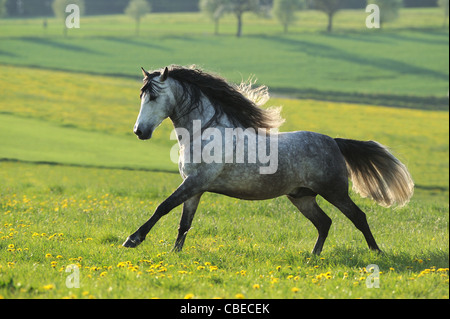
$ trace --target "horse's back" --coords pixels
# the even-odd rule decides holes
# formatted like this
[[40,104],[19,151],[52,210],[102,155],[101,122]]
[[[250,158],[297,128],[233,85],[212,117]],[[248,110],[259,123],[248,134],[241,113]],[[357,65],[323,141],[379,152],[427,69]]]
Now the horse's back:
[[[208,191],[219,193],[229,196],[245,199],[267,199],[289,194],[300,188],[307,188],[319,193],[322,188],[332,183],[338,183],[345,186],[348,180],[345,161],[335,141],[331,137],[313,132],[301,131],[297,132],[281,133],[276,136],[278,143],[276,148],[278,161],[276,169],[273,174],[260,174],[260,163],[248,163],[242,164],[236,163],[224,165],[219,176],[211,182]],[[271,153],[276,151],[270,148]]]
[[279,156],[280,160],[279,165],[294,174],[298,182],[304,187],[316,189],[325,184],[338,180],[346,183],[348,178],[345,160],[340,151],[334,139],[326,135],[307,131],[296,131],[298,132],[281,133],[279,136]]

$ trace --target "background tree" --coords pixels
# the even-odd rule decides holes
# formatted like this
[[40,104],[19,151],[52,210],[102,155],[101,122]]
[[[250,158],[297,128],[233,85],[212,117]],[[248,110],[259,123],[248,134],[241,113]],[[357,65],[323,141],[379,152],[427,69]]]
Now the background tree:
[[441,8],[443,8],[445,16],[444,19],[444,28],[448,27],[447,26],[447,21],[449,17],[449,0],[439,0],[438,3]]
[[305,0],[275,0],[273,7],[273,12],[278,21],[282,24],[284,28],[284,32],[287,33],[290,25],[294,23],[297,19],[295,13],[297,10],[304,9],[306,5]]
[[0,18],[1,18],[7,15],[6,2],[8,0],[0,0]]
[[237,31],[237,37],[240,37],[242,35],[243,15],[246,12],[253,12],[257,13],[261,12],[261,5],[259,0],[223,0],[226,7],[226,11],[233,13],[236,17],[238,22]]
[[66,14],[66,7],[71,4],[75,4],[79,6],[80,10],[80,14],[83,15],[85,6],[84,4],[84,0],[54,0],[52,4],[52,9],[54,14],[56,18],[62,20],[63,26],[63,30],[64,36],[67,36],[67,31],[68,29],[66,25],[66,18],[68,14],[67,12]]
[[215,24],[215,29],[214,34],[218,36],[219,30],[219,22],[220,20],[223,16],[226,10],[225,9],[225,4],[223,0],[200,0],[199,6],[200,6],[201,11],[207,14]]
[[380,10],[380,27],[382,27],[386,22],[390,22],[394,21],[398,18],[400,9],[401,8],[403,7],[403,0],[368,0],[367,3],[370,4],[375,4],[379,6]]
[[344,2],[344,0],[311,0],[310,2],[312,7],[323,12],[327,14],[328,18],[328,23],[327,30],[328,32],[332,32],[333,28],[333,19],[336,13],[342,9]]
[[129,16],[136,21],[136,36],[139,36],[141,18],[151,12],[151,7],[149,3],[145,0],[130,0],[129,4],[128,5],[125,10],[125,14]]

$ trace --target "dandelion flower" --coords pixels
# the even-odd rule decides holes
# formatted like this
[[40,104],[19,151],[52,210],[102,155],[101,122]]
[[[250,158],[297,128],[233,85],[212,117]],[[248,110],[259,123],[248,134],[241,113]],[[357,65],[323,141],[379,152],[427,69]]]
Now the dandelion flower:
[[253,289],[260,289],[260,285],[258,284],[254,284],[253,287]]
[[188,295],[187,293],[184,297],[184,299],[193,299],[194,298],[194,294],[190,293]]
[[245,296],[241,293],[239,293],[235,295],[235,298],[238,299],[245,299]]
[[294,287],[290,290],[294,293],[296,293],[300,291],[300,289],[296,287]]
[[51,290],[55,288],[56,287],[52,284],[48,284],[50,285],[44,285],[42,288],[45,290]]

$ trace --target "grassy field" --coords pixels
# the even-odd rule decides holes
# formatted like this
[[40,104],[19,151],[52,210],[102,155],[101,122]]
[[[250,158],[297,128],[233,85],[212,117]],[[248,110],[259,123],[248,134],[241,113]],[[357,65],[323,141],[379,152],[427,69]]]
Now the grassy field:
[[[302,299],[307,298],[449,298],[449,139],[448,84],[448,31],[441,30],[440,12],[434,9],[402,11],[401,19],[380,32],[370,32],[360,27],[361,12],[345,11],[336,16],[336,34],[323,34],[327,20],[317,12],[303,13],[290,35],[283,35],[276,22],[247,15],[243,39],[234,38],[234,18],[226,17],[221,24],[221,36],[211,36],[212,25],[195,14],[152,14],[143,22],[142,37],[130,37],[135,27],[125,16],[83,17],[81,30],[69,30],[69,38],[63,38],[61,29],[52,18],[44,34],[41,19],[21,20],[0,20],[0,298],[262,298]],[[196,63],[236,81],[254,74],[277,93],[268,104],[282,106],[286,122],[280,131],[310,130],[336,137],[378,141],[388,146],[409,168],[416,184],[415,194],[410,204],[403,208],[385,209],[352,193],[355,202],[366,212],[374,235],[385,254],[379,255],[370,252],[361,233],[335,208],[320,198],[320,205],[334,221],[322,255],[318,258],[310,253],[316,239],[316,229],[284,198],[261,202],[247,202],[212,194],[204,195],[182,254],[171,253],[181,213],[180,207],[162,219],[139,248],[130,251],[120,245],[180,183],[176,164],[170,162],[169,153],[175,142],[169,139],[172,125],[165,121],[149,142],[138,141],[131,132],[139,110],[140,66],[157,67],[170,63],[185,64]],[[380,289],[367,289],[366,280],[370,275],[365,267],[374,263],[380,267]],[[77,265],[80,271],[81,289],[66,287],[68,265]],[[322,100],[285,98],[297,94]],[[378,104],[407,106],[411,109],[382,106]]]
[[244,37],[240,39],[233,36],[235,22],[232,17],[226,17],[222,23],[223,33],[219,36],[211,36],[212,25],[199,14],[182,14],[174,15],[150,14],[142,23],[142,33],[140,37],[133,36],[134,24],[126,16],[98,17],[87,17],[82,19],[82,28],[71,30],[69,38],[62,37],[60,22],[50,18],[48,30],[44,33],[41,19],[21,20],[0,20],[0,63],[131,77],[140,77],[140,65],[150,69],[175,63],[180,65],[197,64],[237,82],[253,74],[279,94],[300,97],[421,108],[448,108],[446,96],[448,91],[448,31],[442,28],[441,12],[437,9],[402,10],[402,19],[383,30],[370,30],[365,27],[365,13],[361,11],[344,11],[336,17],[336,32],[331,34],[323,32],[326,21],[319,12],[310,11],[301,13],[299,22],[288,35],[282,34],[276,22],[249,15],[245,17]]
[[[175,170],[176,166],[168,161],[170,148],[174,142],[169,140],[170,124],[166,122],[149,143],[139,142],[128,132],[139,110],[136,97],[116,108],[107,101],[116,95],[126,97],[134,85],[139,86],[135,80],[105,78],[79,74],[69,87],[65,82],[74,74],[36,69],[36,75],[47,79],[45,84],[57,92],[65,87],[67,99],[58,104],[52,102],[51,94],[37,84],[22,94],[14,93],[14,86],[10,86],[11,100],[15,95],[17,107],[0,109],[0,158],[12,158],[30,162],[49,161],[70,165],[40,165],[6,161],[0,162],[1,225],[0,236],[0,295],[6,298],[179,298],[185,297],[206,298],[448,298],[448,112],[411,110],[303,100],[272,99],[271,104],[284,105],[285,131],[302,129],[316,131],[335,136],[378,140],[393,147],[409,167],[418,186],[412,204],[402,209],[384,209],[367,200],[355,199],[367,213],[376,237],[386,254],[380,257],[368,251],[362,236],[343,215],[323,200],[321,205],[335,221],[323,255],[319,258],[310,254],[316,236],[314,228],[283,198],[265,202],[245,202],[210,194],[204,198],[182,254],[170,254],[180,215],[180,207],[161,221],[142,246],[134,251],[119,246],[177,186],[181,180],[178,174],[112,169],[107,167]],[[64,115],[74,102],[71,92],[95,92],[94,85],[102,85],[104,80],[115,89],[110,92],[100,91],[96,100],[85,94],[83,98],[91,101],[90,107]],[[381,272],[381,289],[366,289],[364,267],[372,263],[379,265]],[[80,267],[81,289],[66,288],[66,266],[76,264]],[[9,67],[11,83],[18,83],[26,69]],[[106,126],[103,120],[88,122],[88,118],[101,119],[102,114],[110,114]],[[48,101],[35,108],[32,99]]]
[[[176,142],[169,138],[173,128],[169,120],[163,123],[150,142],[139,142],[131,131],[138,113],[140,103],[138,98],[140,82],[129,79],[66,73],[60,71],[34,70],[34,75],[47,81],[31,81],[26,90],[21,90],[27,68],[3,67],[0,80],[9,85],[0,87],[0,93],[5,102],[0,104],[0,132],[2,136],[0,158],[5,158],[37,162],[50,162],[101,167],[155,169],[177,172],[177,165],[170,162],[169,157],[170,150]],[[373,139],[390,146],[408,166],[412,172],[418,185],[427,188],[445,189],[448,184],[448,112],[440,111],[411,110],[353,104],[273,98],[268,104],[283,106],[283,115],[287,121],[280,130],[285,131],[306,130],[320,132],[331,136],[366,140]],[[39,131],[38,139],[29,138]],[[422,155],[431,153],[435,155],[430,158]],[[103,90],[105,86],[110,90]]]
[[[448,298],[448,205],[438,200],[430,201],[414,200],[406,208],[394,210],[382,209],[366,201],[357,200],[358,204],[367,212],[373,231],[385,254],[381,256],[368,251],[362,235],[340,213],[323,201],[321,205],[334,221],[324,253],[319,258],[308,253],[315,241],[315,231],[312,225],[305,219],[283,198],[266,202],[244,202],[213,195],[205,195],[182,254],[170,253],[175,238],[180,209],[176,210],[163,219],[148,236],[146,242],[136,250],[123,249],[120,244],[179,183],[179,177],[175,174],[67,167],[10,163],[0,163],[2,222],[0,233],[0,295],[9,298],[241,298]],[[363,268],[370,264],[377,264],[380,268],[380,289],[367,289],[365,280],[368,275]],[[69,289],[66,285],[66,266],[76,264],[80,269],[81,289]]]

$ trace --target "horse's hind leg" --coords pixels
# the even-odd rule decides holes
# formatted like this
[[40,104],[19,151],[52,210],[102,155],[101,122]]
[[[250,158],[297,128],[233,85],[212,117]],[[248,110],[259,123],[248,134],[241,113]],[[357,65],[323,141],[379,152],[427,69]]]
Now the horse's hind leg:
[[338,208],[346,217],[350,219],[357,229],[362,232],[367,242],[370,249],[375,250],[381,252],[373,236],[367,221],[366,215],[350,198],[347,193],[346,195],[338,198],[329,198],[325,197],[328,201]]
[[294,197],[288,196],[289,200],[299,209],[302,214],[312,222],[317,229],[319,234],[316,243],[312,252],[317,255],[320,255],[325,241],[332,223],[332,221],[323,211],[317,204],[315,196],[305,196],[296,198]]

